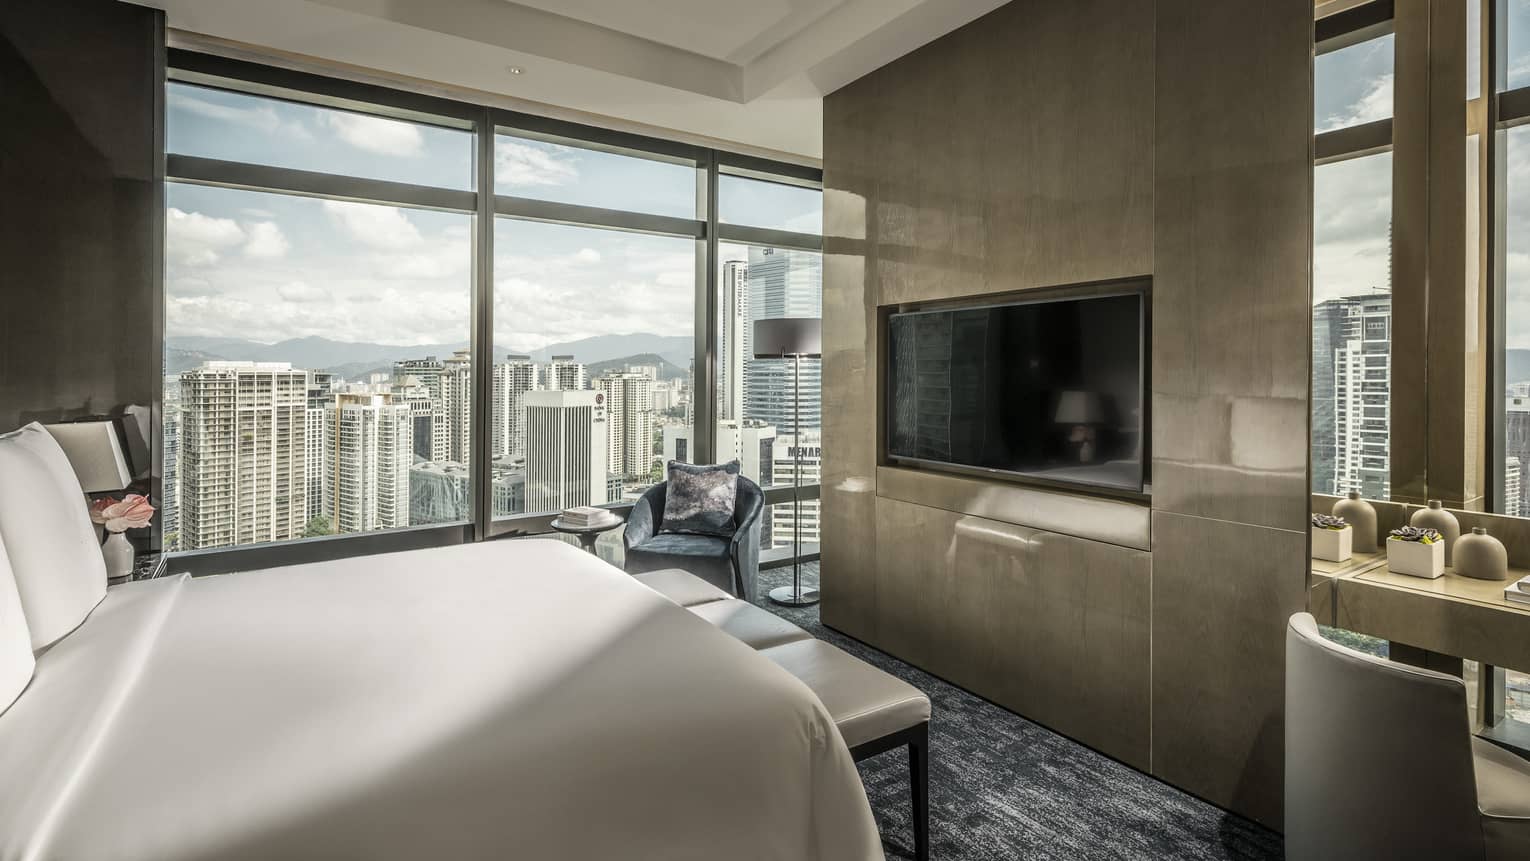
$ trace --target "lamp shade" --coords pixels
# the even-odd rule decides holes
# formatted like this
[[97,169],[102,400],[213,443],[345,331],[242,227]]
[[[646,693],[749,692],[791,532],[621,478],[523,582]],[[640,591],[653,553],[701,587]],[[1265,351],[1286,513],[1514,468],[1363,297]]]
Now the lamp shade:
[[1055,421],[1059,424],[1077,425],[1098,424],[1105,420],[1103,399],[1098,393],[1089,391],[1064,391],[1059,398]]
[[792,317],[787,318],[760,319],[755,322],[753,330],[753,344],[754,358],[821,357],[821,318]]
[[122,449],[114,422],[108,421],[89,421],[83,422],[54,424],[44,426],[63,450],[75,472],[84,492],[91,493],[122,490],[132,482],[132,476]]

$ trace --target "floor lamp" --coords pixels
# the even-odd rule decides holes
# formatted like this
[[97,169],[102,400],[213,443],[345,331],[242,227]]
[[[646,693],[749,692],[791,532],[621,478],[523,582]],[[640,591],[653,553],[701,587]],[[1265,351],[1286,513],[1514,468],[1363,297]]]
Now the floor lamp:
[[756,320],[753,330],[753,357],[757,359],[791,359],[793,367],[793,426],[794,478],[793,484],[794,528],[793,581],[791,586],[774,589],[768,594],[773,602],[790,606],[804,606],[819,602],[819,589],[804,589],[801,580],[801,531],[800,484],[801,472],[800,361],[805,358],[821,358],[821,320],[817,318],[776,318]]

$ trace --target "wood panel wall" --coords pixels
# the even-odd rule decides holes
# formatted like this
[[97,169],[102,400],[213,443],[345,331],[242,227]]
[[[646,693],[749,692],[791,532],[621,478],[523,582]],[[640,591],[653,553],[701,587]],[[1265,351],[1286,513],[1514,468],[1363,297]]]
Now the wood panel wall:
[[[1311,207],[1311,8],[1300,2],[1158,0],[1149,3],[1016,1],[830,95],[825,102],[825,397],[837,406],[825,415],[822,608],[824,621],[1217,803],[1279,826],[1284,624],[1305,602]],[[1039,530],[1020,513],[1036,505],[1002,482],[954,495],[942,480],[878,463],[879,307],[1137,276],[1153,277],[1151,553],[1112,544],[1103,526],[1096,541]],[[1152,655],[1139,665],[1123,654],[1137,649]]]

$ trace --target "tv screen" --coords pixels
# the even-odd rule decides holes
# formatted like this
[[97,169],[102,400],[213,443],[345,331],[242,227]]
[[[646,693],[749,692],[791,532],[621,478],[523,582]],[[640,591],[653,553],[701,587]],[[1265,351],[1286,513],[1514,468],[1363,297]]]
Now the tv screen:
[[887,326],[886,446],[890,460],[990,471],[1057,482],[1138,492],[1144,489],[1144,293],[1132,293],[891,314]]

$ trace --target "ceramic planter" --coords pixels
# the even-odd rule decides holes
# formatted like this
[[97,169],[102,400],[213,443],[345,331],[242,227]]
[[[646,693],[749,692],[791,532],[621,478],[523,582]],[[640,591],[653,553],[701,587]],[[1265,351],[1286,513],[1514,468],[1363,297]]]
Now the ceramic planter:
[[1375,553],[1379,551],[1377,529],[1377,516],[1374,507],[1363,499],[1358,492],[1351,491],[1346,499],[1339,500],[1333,507],[1332,514],[1342,518],[1350,524],[1354,532],[1352,543],[1354,552],[1365,553]]
[[1463,535],[1455,544],[1453,566],[1455,573],[1474,578],[1490,580],[1505,580],[1509,578],[1507,554],[1504,546],[1498,539],[1488,535],[1484,527],[1475,527],[1470,534]]
[[1445,541],[1441,540],[1430,543],[1426,543],[1389,538],[1386,542],[1388,565],[1389,570],[1396,573],[1431,579],[1441,577],[1444,572]]
[[1344,562],[1352,558],[1352,554],[1354,530],[1348,526],[1337,530],[1311,526],[1311,558],[1332,562]]
[[1410,526],[1433,529],[1441,533],[1444,539],[1444,564],[1449,567],[1453,562],[1453,546],[1461,534],[1459,522],[1453,514],[1443,508],[1441,500],[1428,500],[1428,507],[1415,512],[1410,519]]

